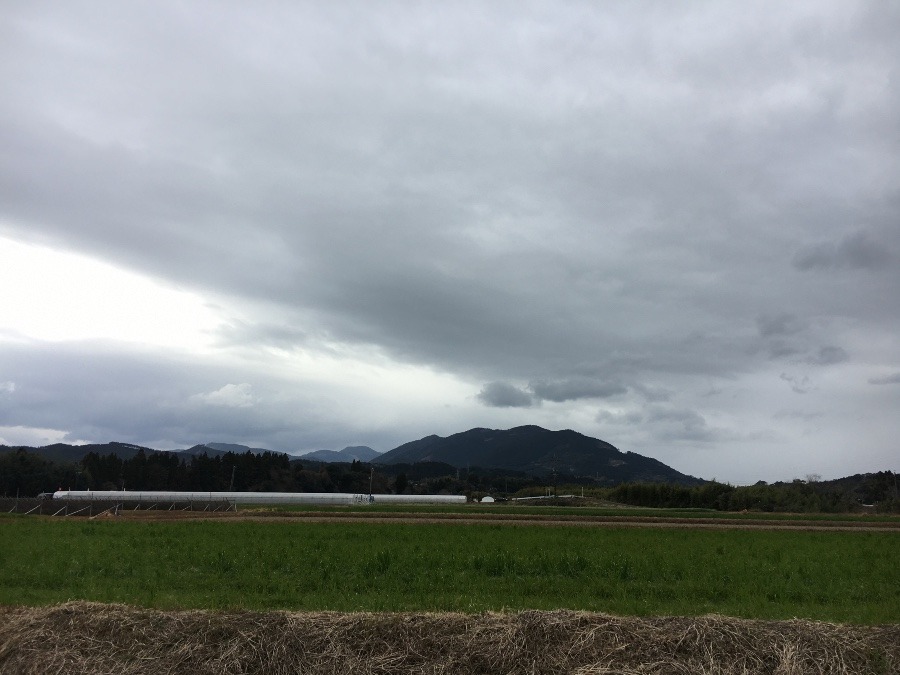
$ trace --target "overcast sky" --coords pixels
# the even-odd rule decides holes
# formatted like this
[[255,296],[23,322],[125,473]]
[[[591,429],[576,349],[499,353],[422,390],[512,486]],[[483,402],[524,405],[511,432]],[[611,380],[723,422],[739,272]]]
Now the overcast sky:
[[293,453],[363,444],[382,451],[426,435],[531,424],[579,431],[695,475],[739,484],[900,468],[900,3],[875,1],[548,2],[45,2],[30,0],[0,7],[0,444],[125,441],[167,450],[209,441],[233,442]]

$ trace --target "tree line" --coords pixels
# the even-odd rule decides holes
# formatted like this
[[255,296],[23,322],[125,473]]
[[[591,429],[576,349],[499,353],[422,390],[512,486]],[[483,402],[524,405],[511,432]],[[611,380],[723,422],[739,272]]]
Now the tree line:
[[628,483],[602,490],[604,498],[631,505],[655,508],[700,508],[724,511],[750,511],[804,513],[843,513],[867,510],[900,514],[900,500],[898,496],[898,475],[888,470],[874,474],[860,475],[836,481],[796,480],[771,484],[763,482],[750,486],[733,486],[712,481],[696,487],[686,487],[669,484]]
[[77,463],[56,463],[38,454],[19,448],[0,453],[0,494],[7,497],[30,497],[59,490],[102,490],[167,491],[339,492],[363,494],[409,493],[458,494],[483,486],[474,476],[444,475],[456,471],[450,466],[425,463],[408,468],[404,465],[374,466],[357,461],[350,463],[326,463],[293,459],[287,455],[270,451],[237,453],[231,452],[211,456],[205,453],[189,456],[162,452],[150,453],[140,450],[131,458],[123,458],[114,453],[104,454],[89,452]]
[[89,452],[77,463],[56,463],[36,453],[20,448],[0,452],[0,493],[4,496],[33,496],[62,489],[73,490],[198,491],[313,492],[439,494],[512,494],[522,489],[544,483],[536,477],[490,469],[460,469],[438,462],[424,462],[413,464],[373,465],[354,460],[350,463],[327,463],[299,459],[275,452],[182,455],[173,453],[138,451],[133,457],[123,458],[114,453],[104,454]]
[[[363,494],[464,494],[476,498],[489,494],[500,498],[565,492],[565,487],[548,486],[545,478],[497,469],[470,468],[463,470],[436,461],[411,464],[373,465],[357,461],[350,463],[325,463],[301,460],[276,452],[183,455],[163,452],[147,453],[140,449],[132,458],[90,452],[78,463],[56,463],[23,448],[0,452],[0,493],[7,497],[30,497],[60,489],[83,490],[189,491],[336,492]],[[837,513],[872,509],[900,513],[897,473],[886,471],[831,481],[803,480],[781,483],[734,486],[713,481],[690,487],[667,483],[625,483],[612,487],[570,486],[573,493],[586,488],[585,494],[629,505],[654,508],[699,508],[725,511],[812,512]]]

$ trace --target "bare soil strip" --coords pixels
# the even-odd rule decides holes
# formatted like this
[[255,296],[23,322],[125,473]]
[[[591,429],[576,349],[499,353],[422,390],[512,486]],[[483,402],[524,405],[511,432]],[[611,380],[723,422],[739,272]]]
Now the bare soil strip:
[[601,675],[696,674],[851,674],[900,673],[900,625],[863,627],[804,621],[753,621],[714,616],[695,618],[637,618],[568,611],[467,614],[407,613],[336,613],[161,611],[82,602],[42,608],[0,608],[0,671],[6,675],[83,674],[177,674],[222,675],[260,673],[359,674],[470,674],[505,673]]
[[[564,515],[460,513],[443,514],[404,512],[393,513],[377,512],[365,513],[361,512],[283,511],[248,510],[235,512],[120,510],[118,517],[151,521],[162,521],[192,519],[238,521],[318,522],[432,524],[485,524],[602,527],[643,527],[721,529],[900,532],[900,519],[880,522],[859,520],[816,520],[790,519],[778,520],[756,519],[690,518],[643,516],[616,516]],[[94,517],[111,517],[111,513]]]

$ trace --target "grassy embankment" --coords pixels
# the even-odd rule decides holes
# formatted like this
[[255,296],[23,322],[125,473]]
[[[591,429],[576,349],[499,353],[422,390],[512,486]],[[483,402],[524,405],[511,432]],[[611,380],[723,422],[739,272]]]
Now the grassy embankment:
[[682,529],[610,529],[483,525],[451,526],[442,525],[209,522],[151,522],[63,520],[0,516],[0,604],[39,605],[82,599],[163,608],[224,608],[330,610],[446,610],[465,611],[568,608],[632,615],[694,615],[713,613],[752,618],[800,618],[867,624],[900,622],[900,574],[896,557],[900,534],[888,532],[723,531]]

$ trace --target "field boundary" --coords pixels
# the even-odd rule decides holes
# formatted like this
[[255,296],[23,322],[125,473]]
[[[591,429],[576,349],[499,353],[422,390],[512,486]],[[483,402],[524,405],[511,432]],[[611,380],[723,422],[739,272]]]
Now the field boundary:
[[124,500],[119,501],[36,498],[16,498],[0,497],[0,513],[31,515],[44,515],[56,517],[68,517],[73,516],[92,517],[109,512],[117,514],[124,511],[209,512],[235,511],[235,505],[228,501],[178,501]]
[[394,512],[361,512],[260,510],[247,509],[239,511],[174,511],[158,510],[122,510],[118,516],[131,520],[153,521],[194,520],[210,520],[240,522],[280,522],[432,524],[535,526],[564,527],[641,527],[734,530],[837,531],[900,532],[900,519],[889,521],[802,519],[725,519],[717,518],[620,515],[604,516],[582,514],[562,515],[554,514],[476,513]]

